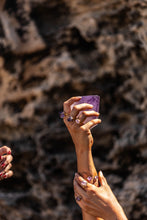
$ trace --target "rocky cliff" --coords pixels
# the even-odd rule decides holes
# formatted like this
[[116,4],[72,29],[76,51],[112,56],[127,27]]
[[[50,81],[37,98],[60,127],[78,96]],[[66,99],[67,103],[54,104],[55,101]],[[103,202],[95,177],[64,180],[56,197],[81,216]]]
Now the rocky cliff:
[[76,167],[76,159],[72,142],[62,120],[59,119],[58,114],[62,109],[63,101],[74,95],[100,94],[101,98],[101,114],[102,124],[93,129],[93,133],[95,141],[93,151],[96,167],[102,170],[118,199],[126,211],[129,220],[143,220],[147,219],[147,105],[147,33],[146,29],[147,19],[147,0],[141,0],[75,0],[71,1],[67,0],[54,1],[44,0],[0,0],[0,145],[8,145],[12,147],[14,158],[13,168],[14,178],[0,182],[0,220],[7,220],[77,220],[81,219],[80,210],[75,203],[72,185],[72,181]]

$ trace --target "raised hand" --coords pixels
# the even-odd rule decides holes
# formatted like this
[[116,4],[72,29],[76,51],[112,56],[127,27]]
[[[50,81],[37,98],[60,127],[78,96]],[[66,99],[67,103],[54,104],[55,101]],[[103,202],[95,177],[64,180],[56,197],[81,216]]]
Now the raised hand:
[[11,149],[9,147],[5,146],[4,146],[0,148],[0,180],[8,178],[12,176],[13,175],[13,171],[11,170],[10,170],[12,166],[11,161],[12,163],[13,158],[11,154]]
[[[84,122],[87,117],[95,116],[99,117],[99,113],[95,112],[96,111],[90,110],[94,107],[92,105],[85,103],[77,105],[74,106],[72,110],[71,109],[71,105],[75,102],[79,101],[82,98],[80,97],[73,97],[68,100],[64,102],[63,109],[64,107],[64,115],[65,113],[64,121],[71,135],[73,141],[75,145],[76,151],[77,152],[85,151],[90,150],[93,144],[93,138],[90,129],[94,126],[102,122],[101,121],[100,119],[94,119],[84,124]],[[82,110],[82,112],[79,116],[79,114]],[[78,115],[78,119],[77,117]]]

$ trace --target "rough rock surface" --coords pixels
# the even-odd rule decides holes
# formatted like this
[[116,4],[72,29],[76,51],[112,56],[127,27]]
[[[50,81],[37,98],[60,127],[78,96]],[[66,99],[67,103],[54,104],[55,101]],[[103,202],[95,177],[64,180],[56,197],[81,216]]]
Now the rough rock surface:
[[62,110],[62,102],[73,95],[99,94],[101,98],[101,117],[103,124],[93,129],[95,140],[93,152],[97,169],[103,171],[116,195],[126,212],[129,220],[143,220],[147,219],[147,121],[147,46],[146,42],[147,6],[147,0],[76,0],[72,1],[66,0],[55,1],[39,0],[0,0],[0,145],[6,144],[12,147],[14,158],[14,177],[0,183],[0,220],[7,220],[66,220],[81,220],[80,210],[75,203],[73,194],[72,183],[73,176],[76,169],[76,159],[72,142],[62,120],[59,120],[58,112]]

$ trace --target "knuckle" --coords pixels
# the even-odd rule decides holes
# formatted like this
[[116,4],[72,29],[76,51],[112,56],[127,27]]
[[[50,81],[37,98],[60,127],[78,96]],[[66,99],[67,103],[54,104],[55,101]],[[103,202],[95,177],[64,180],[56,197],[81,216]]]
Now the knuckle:
[[9,167],[10,170],[12,166],[12,165],[10,162]]
[[88,131],[87,130],[84,126],[82,128],[81,126],[81,131],[84,132]]
[[73,108],[74,111],[77,111],[78,110],[78,106],[76,104]]
[[90,194],[95,194],[95,190],[93,189],[91,189]]
[[64,109],[67,105],[67,101],[66,100],[63,104]]
[[83,111],[82,114],[83,116],[87,116],[89,114],[85,111]]
[[85,196],[83,199],[86,205],[89,201],[89,196]]
[[90,121],[93,123],[95,123],[95,120],[93,119]]
[[84,210],[88,211],[89,209],[88,204],[84,203],[83,207],[84,209]]

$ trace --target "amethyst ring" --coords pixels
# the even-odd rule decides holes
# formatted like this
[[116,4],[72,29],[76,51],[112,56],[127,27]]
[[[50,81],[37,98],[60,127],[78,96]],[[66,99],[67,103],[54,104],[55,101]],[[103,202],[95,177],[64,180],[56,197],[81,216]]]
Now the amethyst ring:
[[75,119],[71,116],[70,115],[67,119],[68,122],[73,122],[74,120]]
[[76,118],[75,122],[79,125],[81,123],[79,118]]
[[75,198],[76,201],[81,201],[82,197],[80,195],[76,197]]
[[67,121],[69,122],[73,122],[74,120],[74,118],[64,111],[62,112],[60,112],[60,118],[62,119],[67,116],[68,116]]
[[86,188],[88,183],[87,182],[86,180],[83,180],[81,183],[82,188]]
[[61,119],[62,119],[66,116],[69,115],[64,111],[59,113]]

